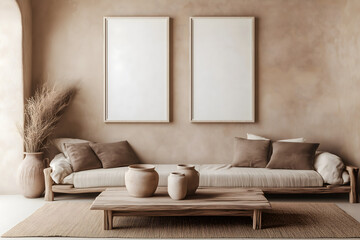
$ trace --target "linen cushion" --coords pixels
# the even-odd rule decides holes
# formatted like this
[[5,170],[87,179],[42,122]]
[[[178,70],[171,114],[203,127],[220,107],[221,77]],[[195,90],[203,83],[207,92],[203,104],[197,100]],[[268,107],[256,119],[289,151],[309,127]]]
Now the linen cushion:
[[270,139],[260,136],[252,134],[247,133],[247,139],[250,140],[270,140]]
[[122,142],[108,143],[90,143],[91,148],[92,148],[100,160],[102,164],[103,168],[113,168],[125,166],[132,164],[140,163],[138,159],[131,147],[127,141],[120,141]]
[[349,171],[344,170],[342,174],[343,184],[346,184],[350,182],[350,176],[348,172]]
[[331,184],[344,184],[348,182],[349,180],[349,175],[347,171],[343,171],[345,170],[345,166],[341,158],[336,155],[332,154],[328,152],[317,152],[314,163],[315,170],[321,175],[324,181],[324,183]]
[[68,153],[71,164],[74,171],[75,172],[93,169],[101,168],[102,166],[101,162],[99,160],[91,148],[89,144],[90,143],[84,142],[86,143],[66,143],[65,145],[67,153]]
[[[250,140],[270,140],[270,139],[260,136],[252,134],[247,133],[247,139]],[[280,142],[304,142],[307,140],[304,138],[295,138],[293,139],[289,139],[277,140]]]
[[58,184],[62,182],[65,177],[69,175],[73,172],[70,161],[63,153],[60,153],[56,155],[50,163],[50,168],[51,166],[52,171],[50,175],[54,182]]
[[[72,173],[65,177],[61,182],[61,184],[74,184],[73,178],[75,174],[79,173],[81,172],[72,172]],[[87,171],[83,171],[83,172],[90,171],[92,170],[85,170]],[[98,170],[100,169],[95,169]]]
[[89,142],[89,141],[81,139],[69,138],[57,138],[52,140],[53,145],[57,148],[57,150],[65,155],[65,157],[69,158],[69,157],[66,150],[65,144],[67,143],[71,144],[76,143],[84,143]]
[[232,166],[237,167],[256,167],[260,168],[266,166],[269,152],[270,140],[249,140],[235,137],[234,157],[233,158]]
[[[256,168],[249,168],[233,167],[229,164],[204,164],[202,165],[195,165],[196,170],[201,174],[199,187],[316,187],[323,186],[323,179],[315,170],[296,170],[278,169]],[[72,180],[72,182],[67,182],[73,184],[77,188],[100,187],[125,187],[125,174],[128,170],[128,167],[118,167],[120,168],[100,169],[83,171],[79,172],[75,172],[66,177],[64,180]],[[154,164],[155,168],[159,175],[159,186],[167,187],[167,178],[170,172],[176,171],[176,164]]]
[[302,143],[306,142],[306,139],[304,138],[295,138],[293,139],[286,139],[278,140],[278,142],[297,142]]
[[319,145],[318,143],[305,143],[283,142],[273,142],[272,145],[273,152],[270,160],[266,168],[281,169],[308,170],[314,170],[314,163],[315,153]]

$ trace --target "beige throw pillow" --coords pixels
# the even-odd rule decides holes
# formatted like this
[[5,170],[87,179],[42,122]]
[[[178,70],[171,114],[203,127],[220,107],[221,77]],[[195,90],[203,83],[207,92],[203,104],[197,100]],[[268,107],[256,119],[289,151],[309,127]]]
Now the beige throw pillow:
[[[264,137],[252,134],[247,133],[249,134],[247,134],[247,139],[250,140],[270,140],[271,142],[271,139],[268,139]],[[278,140],[278,142],[305,142],[305,138],[296,138],[292,139],[288,139]],[[272,153],[272,145],[270,144],[268,157],[268,161],[271,157]]]
[[345,169],[345,165],[340,157],[334,154],[332,154],[328,152],[317,152],[315,158],[314,163],[314,167],[317,172],[321,175],[324,181],[324,183],[337,185],[339,184],[343,184],[347,183],[348,179],[348,173]]
[[95,154],[88,143],[84,142],[86,143],[65,143],[66,151],[68,155],[74,172],[95,169],[103,167],[100,161]]
[[127,141],[120,141],[122,142],[108,143],[90,143],[91,148],[92,148],[100,160],[102,164],[103,168],[113,168],[125,166],[138,163],[140,162],[131,147]]
[[319,145],[318,143],[309,143],[287,142],[272,142],[272,153],[270,161],[266,167],[274,169],[283,169],[306,170],[314,170],[314,160],[316,151]]
[[270,140],[249,140],[235,137],[234,155],[232,165],[234,167],[248,167],[265,168],[267,164],[268,154],[269,152]]
[[85,143],[89,143],[90,141],[85,140],[81,139],[69,138],[57,138],[52,140],[54,146],[62,153],[68,158],[69,157],[67,152],[66,149],[65,144]]
[[69,175],[73,172],[73,170],[71,166],[71,163],[69,159],[65,157],[63,153],[59,153],[51,160],[50,165],[50,166],[52,170],[50,175],[54,182],[58,184],[61,183],[64,178]]

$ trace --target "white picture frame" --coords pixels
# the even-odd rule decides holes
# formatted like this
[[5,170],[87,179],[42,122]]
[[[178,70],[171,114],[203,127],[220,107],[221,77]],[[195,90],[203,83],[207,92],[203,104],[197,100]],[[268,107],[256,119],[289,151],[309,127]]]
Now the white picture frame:
[[255,17],[190,17],[190,77],[191,81],[190,118],[190,122],[255,122],[255,30]]
[[104,121],[108,123],[131,122],[169,122],[169,32],[169,17],[104,17],[104,85],[105,93]]

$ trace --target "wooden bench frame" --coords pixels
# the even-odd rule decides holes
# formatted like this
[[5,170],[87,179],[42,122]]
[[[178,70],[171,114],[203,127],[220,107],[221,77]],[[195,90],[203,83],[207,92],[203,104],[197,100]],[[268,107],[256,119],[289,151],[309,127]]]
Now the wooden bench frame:
[[[343,193],[349,193],[349,203],[359,203],[358,188],[358,176],[359,168],[355,167],[347,166],[346,169],[349,173],[350,177],[350,185],[326,185],[322,187],[305,187],[283,188],[259,188],[266,194],[320,194]],[[76,188],[72,185],[68,185],[54,184],[54,183],[50,175],[52,170],[51,168],[44,169],[45,185],[45,201],[54,201],[54,193],[66,193],[70,194],[91,193],[96,193],[104,191],[108,187],[84,188]]]

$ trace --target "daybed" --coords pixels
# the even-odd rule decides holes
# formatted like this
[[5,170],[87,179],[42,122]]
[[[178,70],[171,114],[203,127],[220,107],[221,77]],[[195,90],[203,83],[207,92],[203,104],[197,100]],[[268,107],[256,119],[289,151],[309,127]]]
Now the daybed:
[[[274,141],[248,133],[247,138],[235,138],[234,158],[231,164],[204,164],[195,166],[200,175],[200,187],[247,188],[261,188],[265,194],[302,194],[349,193],[349,201],[353,203],[358,202],[357,181],[359,168],[355,167],[345,166],[340,157],[330,153],[316,151],[319,145],[318,143],[306,143],[303,138]],[[125,174],[128,165],[140,162],[127,141],[112,143],[95,143],[79,139],[59,138],[54,143],[60,153],[52,161],[49,168],[44,169],[45,185],[45,200],[50,201],[54,200],[54,193],[80,193],[101,192],[108,187],[125,187]],[[176,170],[176,164],[154,164],[156,170],[159,174],[159,186],[166,186],[168,174]]]
[[[350,183],[346,185],[325,185],[321,176],[314,170],[291,170],[258,168],[253,168],[231,167],[231,165],[221,164],[206,164],[202,165],[195,165],[200,174],[200,187],[233,187],[250,188],[254,187],[262,189],[264,193],[271,194],[302,194],[306,193],[313,194],[336,193],[349,193],[349,203],[358,203],[357,182],[358,168],[347,166],[346,169],[349,173],[350,177]],[[101,192],[109,187],[125,187],[124,175],[128,167],[118,167],[120,168],[100,169],[90,170],[72,173],[64,179],[63,184],[55,184],[50,175],[52,170],[50,167],[44,170],[46,190],[45,191],[45,200],[50,201],[54,201],[54,193],[68,193],[72,194],[81,193]],[[176,164],[155,164],[156,169],[159,174],[159,186],[166,186],[167,177],[169,173],[176,170]]]

